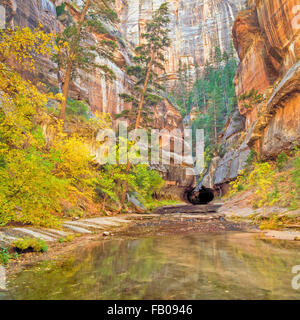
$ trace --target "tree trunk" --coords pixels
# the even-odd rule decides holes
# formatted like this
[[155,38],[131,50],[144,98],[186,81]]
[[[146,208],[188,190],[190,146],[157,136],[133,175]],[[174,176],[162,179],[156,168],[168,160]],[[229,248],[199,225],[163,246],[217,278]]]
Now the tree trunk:
[[[139,128],[141,117],[141,112],[143,107],[145,96],[147,89],[148,84],[151,70],[154,57],[154,52],[152,51],[148,67],[145,80],[143,89],[140,101],[138,107],[138,112],[136,121],[135,126],[135,130]],[[126,181],[125,180],[124,187],[124,188],[121,199],[121,208],[122,208],[125,202],[126,192],[127,194],[127,189],[128,185]],[[126,172],[130,172],[129,171],[131,167],[131,163],[128,159],[127,165]],[[135,140],[135,133],[134,131],[133,140]]]
[[70,83],[72,69],[73,63],[71,60],[68,64],[66,72],[62,90],[63,98],[64,98],[61,104],[60,112],[59,115],[59,119],[63,121],[65,121],[66,114],[66,110],[67,100]]
[[[144,100],[147,89],[149,79],[151,70],[154,57],[154,53],[152,52],[149,63],[145,80],[142,94],[140,102],[138,108],[138,112],[135,127],[135,129],[138,129],[140,123],[141,113],[142,108],[144,103]],[[135,139],[135,134],[134,137]]]
[[216,112],[216,108],[215,101],[213,102],[214,118],[214,133],[215,143],[217,143],[217,125]]
[[[64,79],[63,87],[62,91],[64,99],[62,102],[59,117],[60,120],[65,121],[66,113],[66,108],[69,89],[70,85],[73,62],[72,57],[68,63]],[[77,28],[78,40],[80,40],[80,31],[82,24],[84,21],[87,11],[89,7],[90,3],[91,0],[87,0],[81,13],[80,18],[77,24]],[[71,47],[70,56],[74,56],[74,48],[72,49]]]

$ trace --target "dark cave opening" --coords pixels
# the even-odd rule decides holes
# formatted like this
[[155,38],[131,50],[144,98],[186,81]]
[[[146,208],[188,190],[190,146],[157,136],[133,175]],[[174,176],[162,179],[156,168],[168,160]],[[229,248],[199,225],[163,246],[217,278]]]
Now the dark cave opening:
[[212,189],[204,188],[203,187],[199,190],[195,188],[186,190],[185,193],[185,200],[195,205],[207,204],[210,202],[214,199],[214,192]]

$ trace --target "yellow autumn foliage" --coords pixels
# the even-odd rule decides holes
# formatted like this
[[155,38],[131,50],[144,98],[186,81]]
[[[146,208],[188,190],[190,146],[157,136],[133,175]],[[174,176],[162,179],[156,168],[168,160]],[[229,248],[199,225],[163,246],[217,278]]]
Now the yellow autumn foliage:
[[291,160],[294,157],[293,167],[282,171],[273,164],[269,162],[253,162],[251,169],[247,168],[239,172],[239,176],[235,180],[230,183],[231,188],[226,197],[232,197],[239,193],[247,190],[251,191],[253,195],[252,200],[252,204],[254,208],[277,206],[286,207],[292,210],[299,208],[299,187],[297,184],[297,179],[299,176],[299,169],[297,172],[297,164],[300,157],[296,154],[291,154]]
[[[40,28],[32,31],[28,28],[1,31],[0,38],[0,225],[5,225],[11,222],[18,222],[40,226],[55,227],[59,226],[59,217],[65,215],[67,210],[77,212],[90,205],[105,211],[105,206],[118,203],[122,190],[122,186],[126,180],[132,192],[139,191],[142,199],[150,201],[151,196],[163,183],[158,173],[152,171],[145,165],[138,165],[130,172],[126,172],[122,166],[113,165],[99,166],[90,155],[90,144],[95,133],[98,129],[110,127],[111,123],[107,114],[94,116],[81,125],[78,117],[78,123],[72,119],[72,125],[76,123],[75,129],[65,131],[61,122],[51,114],[46,106],[50,99],[60,102],[62,98],[60,94],[47,93],[42,84],[36,85],[21,76],[14,67],[16,62],[31,71],[35,71],[35,56],[40,55],[50,55],[57,49],[54,44],[52,34],[44,34]],[[50,131],[50,135],[44,134]]]
[[30,28],[26,27],[24,28],[16,27],[14,30],[10,29],[0,30],[0,55],[2,59],[9,59],[13,58],[16,62],[24,68],[31,70],[35,70],[35,61],[34,57],[37,55],[49,55],[59,49],[55,44],[54,39],[54,33],[45,34],[40,27],[32,31]]
[[39,30],[32,31],[28,28],[18,29],[1,31],[0,52],[0,101],[1,105],[0,113],[0,221],[2,225],[12,221],[16,221],[38,225],[57,226],[57,220],[54,214],[59,214],[61,210],[60,200],[66,195],[67,180],[56,177],[53,172],[56,160],[47,149],[41,128],[38,123],[45,113],[45,106],[49,98],[58,100],[60,96],[40,92],[31,82],[23,79],[7,62],[7,58],[20,62],[30,69],[34,70],[34,55],[51,53],[53,41],[52,35],[47,35]]

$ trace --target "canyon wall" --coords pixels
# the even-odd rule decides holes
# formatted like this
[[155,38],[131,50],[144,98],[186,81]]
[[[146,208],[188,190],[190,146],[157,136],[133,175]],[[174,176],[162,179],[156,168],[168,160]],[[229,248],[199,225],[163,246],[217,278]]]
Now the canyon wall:
[[[125,46],[121,36],[120,25],[108,25],[110,36],[114,38],[118,44],[118,49],[115,56],[114,62],[106,61],[106,62],[116,75],[116,79],[112,81],[106,81],[100,72],[96,70],[91,73],[86,73],[79,70],[80,78],[73,80],[70,87],[69,97],[78,100],[85,100],[90,105],[92,113],[101,112],[108,113],[112,115],[120,112],[126,108],[130,108],[130,105],[125,104],[119,95],[130,90],[131,82],[125,72],[126,65],[131,63],[130,58],[132,54],[132,45]],[[25,27],[36,28],[41,24],[46,32],[52,32],[56,33],[62,31],[70,19],[78,14],[71,6],[66,6],[66,12],[57,18],[56,9],[56,5],[60,5],[63,1],[41,0],[11,0],[6,3],[6,21],[12,27],[20,26]],[[183,125],[181,116],[177,109],[166,99],[153,108],[155,121],[154,127],[158,129],[183,129]],[[49,58],[41,57],[37,57],[37,64],[35,73],[31,74],[23,73],[22,66],[16,66],[23,75],[33,81],[41,81],[47,84],[48,88],[59,88],[56,66]],[[194,180],[193,176],[186,175],[186,167],[171,164],[170,166],[158,166],[159,170],[166,181],[166,185],[171,187],[174,190],[169,195],[174,195],[179,190],[192,184]],[[97,34],[89,34],[89,41],[97,43]],[[177,155],[169,151],[171,159]],[[97,151],[90,147],[93,154],[97,155]],[[0,1],[0,5],[5,2]]]
[[[234,179],[243,167],[251,149],[255,149],[263,159],[274,159],[281,151],[291,149],[300,139],[300,36],[299,32],[300,18],[300,10],[297,0],[249,0],[246,7],[244,0],[169,0],[171,15],[170,29],[171,45],[166,54],[166,69],[170,85],[177,79],[177,72],[180,65],[187,65],[192,76],[203,68],[216,46],[229,51],[232,39],[240,61],[235,80],[237,97],[248,93],[253,89],[263,95],[263,101],[246,108],[241,100],[238,104],[238,109],[227,123],[220,141],[224,147],[225,153],[223,157],[214,159],[208,174],[203,181],[204,186],[219,187]],[[100,72],[89,74],[81,73],[81,78],[74,81],[71,87],[70,96],[75,99],[85,99],[89,104],[93,112],[107,112],[111,114],[118,113],[127,107],[118,95],[130,89],[130,81],[125,72],[126,65],[131,63],[131,58],[134,47],[138,44],[146,22],[151,19],[152,13],[164,0],[116,0],[116,9],[120,19],[119,23],[110,26],[110,35],[116,39],[118,46],[115,63],[107,62],[118,77],[112,82],[105,81]],[[56,16],[55,7],[62,0],[11,0],[12,8],[8,10],[14,24],[34,28],[41,22],[47,31],[52,30],[56,32],[64,28],[65,18]],[[183,128],[182,120],[177,110],[169,101],[165,100],[154,108],[157,128]],[[165,167],[160,169],[170,186],[185,186],[193,183],[192,177],[186,176],[186,168],[174,165],[169,168]],[[40,58],[36,77],[52,86],[58,85],[53,63],[48,59]],[[90,34],[90,40],[97,41],[97,35]],[[67,10],[71,16],[75,14],[69,6]]]
[[240,101],[239,110],[246,118],[246,129],[249,133],[248,145],[256,149],[264,159],[275,158],[281,151],[291,149],[295,143],[300,142],[300,94],[299,64],[300,54],[300,6],[297,0],[252,0],[248,3],[249,9],[240,13],[234,23],[233,32],[234,43],[241,61],[236,77],[236,91],[237,97],[254,89],[263,95],[264,99],[261,103],[255,104],[246,109]]
[[[118,95],[125,92],[130,88],[130,81],[124,71],[126,64],[130,62],[128,51],[123,47],[118,39],[120,32],[117,25],[109,25],[111,36],[115,38],[118,43],[119,47],[116,54],[115,63],[106,62],[116,75],[116,79],[110,82],[106,82],[100,71],[95,70],[94,72],[88,74],[80,71],[80,77],[72,82],[70,89],[70,97],[79,100],[85,100],[90,104],[92,112],[103,112],[112,114],[121,112],[126,107],[123,101]],[[10,3],[14,10],[11,10],[7,5],[7,21],[16,26],[27,26],[33,29],[42,24],[46,32],[55,32],[62,31],[69,18],[77,14],[71,7],[66,6],[66,13],[58,18],[56,14],[56,6],[63,1],[57,0],[11,0]],[[37,71],[34,76],[46,83],[51,87],[58,87],[57,75],[55,71],[55,65],[47,58],[39,57]],[[97,42],[97,35],[90,33],[90,42]]]
[[227,191],[227,183],[235,179],[238,175],[239,171],[243,169],[250,151],[249,147],[244,139],[245,135],[245,117],[241,115],[237,108],[228,120],[225,126],[222,136],[219,140],[222,149],[225,151],[222,157],[218,156],[213,158],[209,168],[201,182],[201,186],[206,188],[215,189],[218,195],[221,195]]
[[[177,79],[177,73],[180,65],[188,67],[191,76],[195,76],[197,69],[201,71],[213,53],[216,46],[220,46],[221,50],[229,52],[232,40],[231,31],[234,20],[238,12],[243,8],[245,0],[169,0],[170,20],[170,33],[171,45],[166,54],[166,61],[165,65],[167,76],[170,83]],[[125,40],[133,47],[139,43],[141,34],[144,26],[147,20],[151,19],[152,12],[158,8],[166,0],[117,0],[116,5],[121,22],[120,29]]]
[[[201,71],[217,45],[223,50],[229,51],[232,42],[231,31],[235,17],[244,4],[244,0],[169,0],[170,16],[170,30],[171,46],[166,53],[166,61],[165,65],[167,74],[168,84],[172,85],[177,76],[179,65],[186,65],[189,69],[190,75],[194,77],[197,70]],[[116,79],[108,83],[97,70],[91,74],[81,73],[81,79],[75,80],[71,86],[70,95],[73,99],[86,100],[90,105],[93,112],[119,113],[128,107],[118,95],[127,91],[130,86],[130,81],[124,72],[126,64],[130,64],[130,59],[134,48],[139,42],[141,33],[146,22],[151,19],[152,12],[157,9],[164,0],[116,0],[115,6],[120,22],[109,26],[111,36],[115,38],[119,47],[116,56],[115,63],[107,62],[116,75]],[[71,1],[53,0],[9,0],[12,10],[7,6],[8,18],[13,24],[22,26],[37,27],[40,21],[43,25],[46,31],[61,31],[68,18],[63,16],[57,17],[55,7],[63,2]],[[57,75],[53,72],[54,66],[49,60],[40,58],[39,63],[39,78],[53,86],[57,86]],[[66,10],[72,15],[77,14],[67,5]],[[96,35],[91,35],[91,41],[97,41]]]
[[245,126],[238,139],[232,143],[230,141],[237,133],[231,137],[226,137],[227,128],[225,128],[225,134],[220,142],[227,144],[227,151],[222,159],[218,158],[214,159],[211,166],[202,183],[205,186],[217,189],[221,188],[236,177],[239,170],[243,168],[248,155],[251,149],[255,150],[263,160],[273,160],[283,151],[289,151],[296,145],[300,144],[300,8],[298,0],[249,0],[247,9],[239,13],[234,23],[233,30],[233,39],[240,61],[235,80],[237,98],[252,91],[263,96],[258,102],[253,101],[247,106],[242,99],[238,103],[239,112],[245,120]]

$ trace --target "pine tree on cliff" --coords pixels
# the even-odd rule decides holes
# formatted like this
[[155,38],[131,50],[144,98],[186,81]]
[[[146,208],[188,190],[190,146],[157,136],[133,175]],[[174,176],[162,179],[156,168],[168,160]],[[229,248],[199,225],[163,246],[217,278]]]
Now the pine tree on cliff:
[[[111,22],[117,21],[117,15],[111,8],[111,4],[112,0],[84,0],[81,11],[78,16],[78,20],[74,20],[71,24],[66,27],[63,32],[57,35],[56,41],[60,49],[58,54],[54,55],[54,61],[57,63],[60,74],[62,72],[61,78],[63,79],[62,92],[64,99],[61,105],[59,117],[64,122],[66,115],[66,108],[70,85],[71,80],[78,76],[77,71],[82,70],[86,72],[90,72],[96,69],[100,70],[103,75],[110,80],[115,78],[113,71],[105,64],[99,63],[96,59],[97,56],[104,60],[113,60],[113,55],[117,45],[110,35],[105,25],[100,21]],[[90,37],[90,32],[99,35],[100,40],[95,44],[91,44]]]
[[[145,32],[141,36],[141,44],[135,48],[135,55],[133,59],[134,65],[127,67],[126,73],[134,80],[131,94],[124,93],[119,96],[126,102],[132,102],[132,109],[130,112],[126,112],[116,115],[116,117],[126,117],[134,123],[134,128],[137,129],[142,125],[146,128],[149,123],[144,119],[148,120],[151,109],[150,107],[158,103],[163,98],[158,93],[164,89],[162,85],[160,84],[162,79],[158,74],[159,69],[164,71],[164,64],[165,60],[164,56],[164,52],[170,44],[168,36],[169,31],[168,27],[169,19],[169,13],[167,3],[164,3],[154,12],[152,20],[146,23]],[[143,120],[141,117],[143,114]]]
[[[132,102],[132,110],[119,115],[121,116],[129,118],[134,125],[134,128],[137,129],[142,126],[148,127],[151,119],[149,114],[151,106],[156,104],[162,99],[158,92],[164,88],[159,84],[160,80],[158,70],[164,70],[164,63],[165,61],[164,52],[170,45],[170,40],[167,34],[171,31],[168,29],[169,19],[169,12],[167,3],[165,2],[153,14],[152,20],[146,23],[145,31],[141,36],[141,43],[135,49],[134,65],[127,68],[127,74],[134,79],[132,94],[122,94],[121,97],[127,102]],[[127,183],[125,182],[121,200],[121,205],[124,205],[127,189]],[[126,171],[130,170],[131,164],[128,160]]]

